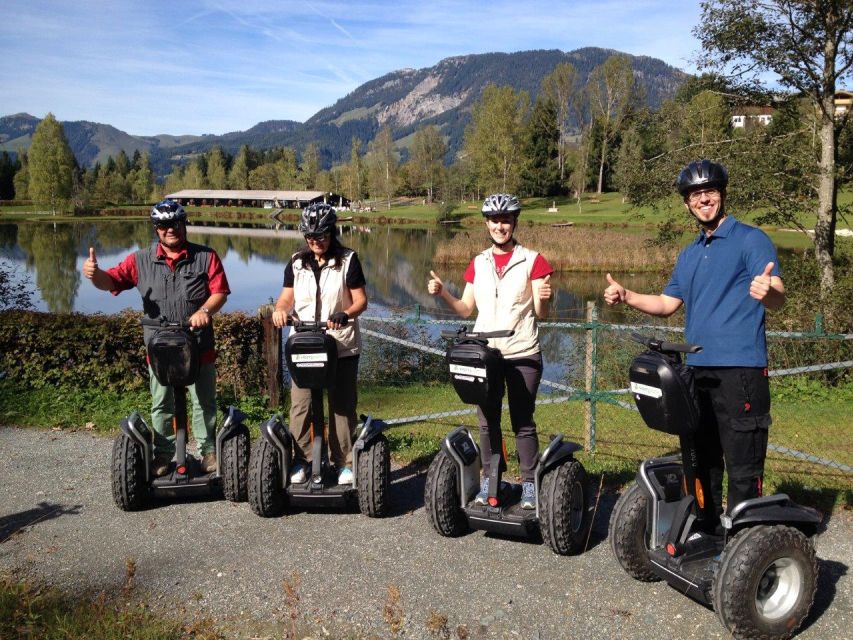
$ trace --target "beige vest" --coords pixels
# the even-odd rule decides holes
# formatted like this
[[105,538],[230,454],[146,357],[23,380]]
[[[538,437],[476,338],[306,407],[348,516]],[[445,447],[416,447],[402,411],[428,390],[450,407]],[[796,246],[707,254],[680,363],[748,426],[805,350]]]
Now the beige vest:
[[537,253],[517,244],[501,278],[498,278],[491,247],[474,258],[475,275],[473,284],[476,305],[478,313],[473,331],[490,331],[512,329],[516,332],[511,337],[490,339],[490,346],[497,348],[506,358],[518,358],[531,356],[539,352],[538,329],[534,309],[532,284],[530,276]]
[[[292,256],[292,264],[294,275],[294,311],[302,321],[327,320],[331,314],[347,309],[352,303],[351,294],[345,283],[346,276],[354,251],[345,248],[343,258],[333,258],[321,267],[320,274],[319,287],[313,271],[309,265],[304,265],[301,259]],[[351,318],[347,326],[339,330],[329,330],[328,333],[336,339],[339,358],[360,354],[361,341],[358,321]],[[320,304],[319,317],[316,317],[318,292]]]

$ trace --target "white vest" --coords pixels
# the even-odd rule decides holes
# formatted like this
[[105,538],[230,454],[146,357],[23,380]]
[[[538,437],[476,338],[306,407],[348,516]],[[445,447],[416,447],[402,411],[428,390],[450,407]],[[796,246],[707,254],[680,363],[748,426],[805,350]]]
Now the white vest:
[[532,282],[530,277],[537,252],[523,248],[517,243],[500,279],[497,275],[492,249],[488,249],[477,255],[474,260],[475,275],[473,284],[475,300],[478,313],[473,331],[491,331],[512,329],[516,332],[511,337],[490,339],[490,346],[497,348],[506,358],[519,358],[532,356],[539,352],[538,329],[534,311]]
[[[320,269],[319,287],[312,268],[294,255],[291,259],[294,275],[294,310],[299,319],[307,321],[327,320],[331,314],[347,309],[352,303],[352,296],[346,285],[346,275],[354,252],[350,249],[345,249],[342,258],[331,258]],[[351,317],[347,326],[337,330],[329,330],[328,333],[336,339],[339,358],[360,354],[361,341],[358,320]],[[315,317],[318,292],[320,303],[319,317]]]

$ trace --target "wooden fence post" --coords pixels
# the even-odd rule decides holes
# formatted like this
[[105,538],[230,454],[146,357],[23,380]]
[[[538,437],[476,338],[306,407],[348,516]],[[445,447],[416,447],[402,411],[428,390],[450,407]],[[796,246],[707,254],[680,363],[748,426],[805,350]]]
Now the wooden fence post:
[[[587,396],[584,406],[584,447],[586,451],[592,451],[594,445],[595,411],[593,393],[595,362],[595,343],[594,339],[595,329],[591,327],[586,330],[585,367],[585,389]],[[586,304],[586,323],[592,323],[595,319],[595,303],[589,300]]]
[[266,391],[269,398],[269,408],[276,409],[280,406],[281,400],[282,378],[281,343],[281,330],[275,327],[272,321],[272,314],[274,310],[274,305],[268,304],[260,307],[258,311],[262,324],[263,334],[262,354],[265,364],[265,371]]

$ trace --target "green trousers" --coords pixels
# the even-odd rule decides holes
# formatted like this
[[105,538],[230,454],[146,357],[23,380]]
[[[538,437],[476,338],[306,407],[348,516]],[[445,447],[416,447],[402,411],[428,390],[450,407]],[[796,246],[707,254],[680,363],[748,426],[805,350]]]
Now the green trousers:
[[[216,395],[216,372],[214,363],[200,364],[199,375],[195,384],[188,387],[189,395],[192,401],[191,422],[193,435],[196,441],[199,454],[203,455],[215,451],[215,434],[217,414]],[[152,397],[151,416],[151,425],[155,434],[154,443],[155,455],[162,456],[175,453],[175,435],[173,426],[174,406],[174,394],[171,387],[161,386],[149,365],[150,389]]]

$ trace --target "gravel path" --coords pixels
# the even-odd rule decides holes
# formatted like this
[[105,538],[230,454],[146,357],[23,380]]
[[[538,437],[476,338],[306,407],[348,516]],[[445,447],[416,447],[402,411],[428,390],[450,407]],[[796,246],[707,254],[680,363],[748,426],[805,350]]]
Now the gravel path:
[[[211,617],[237,637],[280,636],[290,614],[284,580],[295,586],[301,628],[350,637],[390,637],[394,616],[403,621],[399,636],[414,638],[449,637],[488,638],[678,638],[727,638],[714,613],[662,583],[646,584],[629,579],[613,559],[605,537],[614,495],[602,498],[588,551],[577,557],[558,557],[545,546],[475,532],[460,539],[443,539],[428,527],[422,505],[424,477],[402,469],[394,471],[393,497],[396,508],[388,519],[376,520],[353,513],[300,511],[275,519],[260,519],[244,504],[210,501],[159,505],[141,513],[123,513],[112,504],[109,481],[110,440],[90,434],[0,427],[0,570],[44,581],[71,593],[119,593],[127,582],[127,563],[135,563],[132,597],[189,616]],[[816,544],[821,568],[817,601],[800,639],[853,638],[853,517],[848,513],[835,513]],[[389,600],[389,590],[399,590],[399,601]]]

